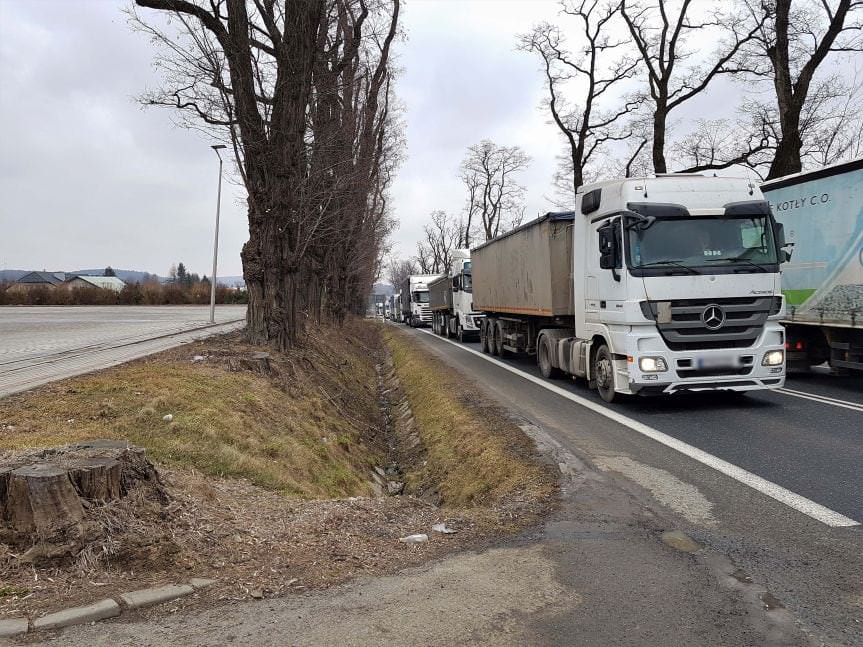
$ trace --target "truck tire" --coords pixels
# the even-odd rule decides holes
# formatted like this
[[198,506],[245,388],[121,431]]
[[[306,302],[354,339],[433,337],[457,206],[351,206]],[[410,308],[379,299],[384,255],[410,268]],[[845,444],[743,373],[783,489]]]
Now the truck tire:
[[602,399],[606,402],[611,403],[619,397],[614,388],[614,362],[610,351],[604,343],[598,349],[594,357],[592,376],[599,394]]
[[491,352],[490,347],[488,329],[488,320],[482,320],[480,326],[480,340],[481,352],[488,354]]
[[509,352],[504,347],[503,322],[497,322],[494,329],[494,354],[502,359],[509,357]]
[[452,333],[450,329],[450,319],[448,316],[444,318],[444,334],[447,339],[451,339],[453,337]]
[[545,336],[541,336],[537,351],[537,362],[542,376],[547,379],[558,379],[563,376],[563,372],[558,368],[553,366],[551,359],[552,355],[551,341]]

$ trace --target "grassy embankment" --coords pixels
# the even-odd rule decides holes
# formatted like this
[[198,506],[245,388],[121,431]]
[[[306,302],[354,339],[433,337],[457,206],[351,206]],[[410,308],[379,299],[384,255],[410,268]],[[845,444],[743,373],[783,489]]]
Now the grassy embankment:
[[[436,492],[440,502],[451,507],[494,505],[509,499],[534,500],[553,491],[553,478],[535,456],[530,442],[516,425],[493,408],[483,406],[460,376],[398,331],[357,319],[339,330],[322,327],[306,347],[284,355],[272,353],[273,375],[227,370],[226,358],[256,351],[234,337],[210,339],[170,350],[165,353],[0,400],[0,451],[61,445],[92,438],[121,438],[146,448],[151,459],[177,469],[193,469],[210,476],[246,479],[258,486],[305,498],[333,498],[370,494],[369,476],[373,466],[387,464],[386,439],[382,437],[375,362],[379,361],[383,337],[393,356],[396,370],[415,415],[424,450],[425,465],[403,465],[409,492]],[[195,354],[209,356],[206,362],[191,363]],[[171,423],[162,420],[167,413],[174,417]]]
[[431,488],[435,489],[444,505],[462,507],[489,505],[516,501],[535,502],[551,495],[555,487],[555,478],[552,471],[537,458],[533,444],[515,423],[495,407],[484,405],[471,382],[423,349],[397,329],[389,328],[384,331],[384,338],[393,356],[396,373],[411,406],[425,451],[425,464],[407,473],[408,490],[421,491]]
[[[359,323],[340,331],[326,330],[311,346],[284,356],[272,354],[278,376],[226,369],[224,353],[245,354],[253,350],[235,338],[207,340],[174,349],[153,357],[62,382],[0,400],[0,449],[15,449],[61,445],[89,438],[121,438],[146,448],[151,458],[175,468],[194,469],[211,476],[247,479],[258,486],[304,497],[336,497],[368,493],[368,474],[378,455],[369,431],[379,424],[374,353],[379,341],[376,332]],[[191,363],[194,354],[208,355],[207,362]],[[173,422],[162,421],[166,414],[173,415]]]

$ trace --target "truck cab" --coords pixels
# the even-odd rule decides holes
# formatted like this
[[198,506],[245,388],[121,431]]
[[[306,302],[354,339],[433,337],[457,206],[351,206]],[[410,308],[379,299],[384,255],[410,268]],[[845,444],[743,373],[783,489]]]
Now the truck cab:
[[474,311],[473,300],[473,287],[470,249],[458,249],[453,252],[447,273],[429,283],[430,301],[432,312],[432,328],[436,334],[457,338],[461,341],[465,341],[469,338],[478,338],[482,313]]
[[428,326],[432,320],[429,299],[428,283],[439,275],[410,275],[403,283],[401,292],[402,310],[404,322],[413,327]]
[[605,400],[613,399],[613,393],[642,394],[721,389],[740,391],[782,387],[785,379],[784,332],[780,321],[784,314],[779,268],[782,257],[783,234],[758,188],[748,179],[670,175],[599,183],[579,188],[576,203],[573,270],[576,347],[588,360],[590,377]]

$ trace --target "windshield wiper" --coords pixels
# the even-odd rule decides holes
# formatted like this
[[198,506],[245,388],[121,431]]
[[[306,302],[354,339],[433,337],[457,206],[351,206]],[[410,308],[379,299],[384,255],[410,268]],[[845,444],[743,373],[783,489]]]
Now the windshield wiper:
[[762,272],[766,272],[768,271],[764,266],[760,265],[745,257],[741,255],[736,257],[726,258],[708,259],[707,258],[705,262],[711,263],[716,262],[727,261],[730,263],[744,262]]
[[644,264],[634,267],[634,269],[641,269],[646,268],[651,266],[664,265],[672,265],[688,271],[694,274],[702,274],[697,270],[684,264],[677,260],[663,260],[661,261],[657,261]]

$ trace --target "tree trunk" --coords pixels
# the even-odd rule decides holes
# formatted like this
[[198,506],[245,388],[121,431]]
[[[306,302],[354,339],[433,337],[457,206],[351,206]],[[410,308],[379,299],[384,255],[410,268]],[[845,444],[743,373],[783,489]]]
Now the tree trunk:
[[801,151],[803,146],[800,131],[800,114],[803,106],[798,106],[796,101],[787,99],[780,102],[780,124],[782,137],[778,145],[766,179],[773,179],[800,172],[802,171]]
[[667,110],[663,107],[658,106],[654,112],[653,123],[652,158],[655,174],[667,173],[667,167],[665,155],[665,151],[667,120]]

